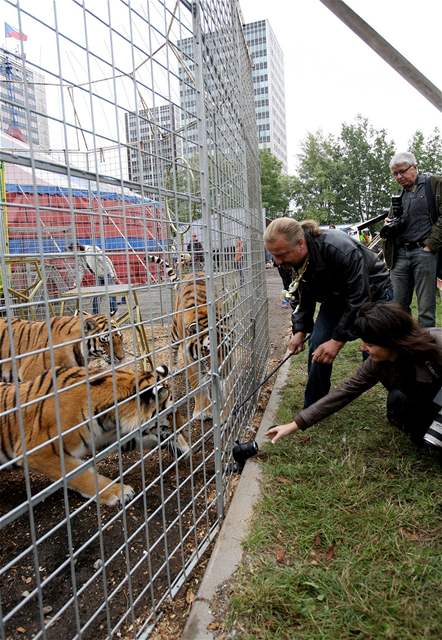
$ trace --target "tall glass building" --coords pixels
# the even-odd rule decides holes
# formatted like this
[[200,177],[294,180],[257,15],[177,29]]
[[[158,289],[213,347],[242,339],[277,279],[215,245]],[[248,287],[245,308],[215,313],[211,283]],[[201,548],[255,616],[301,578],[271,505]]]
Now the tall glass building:
[[287,173],[286,117],[284,75],[284,59],[282,50],[267,19],[245,24],[243,24],[244,35],[249,48],[253,66],[253,82],[255,98],[255,106],[258,134],[259,148],[270,150],[273,155],[283,163],[283,170]]

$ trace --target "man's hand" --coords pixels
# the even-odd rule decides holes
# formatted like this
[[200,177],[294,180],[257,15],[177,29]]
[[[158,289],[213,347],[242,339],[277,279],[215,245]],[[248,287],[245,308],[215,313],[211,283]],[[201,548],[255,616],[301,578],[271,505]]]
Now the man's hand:
[[277,425],[271,428],[266,432],[265,436],[271,440],[272,444],[276,443],[279,439],[285,436],[295,432],[299,430],[299,429],[295,421],[287,424],[281,425]]
[[304,342],[306,333],[302,332],[298,332],[293,334],[290,339],[288,345],[288,351],[294,354],[297,354],[304,350],[305,342]]
[[339,352],[342,348],[344,346],[345,342],[338,341],[333,339],[330,339],[317,347],[313,353],[312,358],[313,362],[316,362],[326,364],[331,364],[334,360]]

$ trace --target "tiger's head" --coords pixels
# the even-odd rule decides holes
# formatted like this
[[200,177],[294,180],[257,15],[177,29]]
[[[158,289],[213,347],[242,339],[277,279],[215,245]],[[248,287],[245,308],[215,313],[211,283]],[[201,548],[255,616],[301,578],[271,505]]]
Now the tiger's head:
[[[168,368],[164,364],[156,368],[154,372],[145,372],[138,374],[131,371],[120,370],[116,372],[119,391],[119,395],[130,398],[127,402],[123,402],[120,408],[122,420],[125,426],[124,433],[137,429],[156,415],[167,409],[170,404],[170,390],[168,385],[165,381],[168,375]],[[125,376],[124,382],[119,372],[124,372]]]
[[113,358],[120,363],[125,356],[123,336],[114,320],[110,320],[104,315],[95,315],[85,314],[86,318],[84,322],[85,333],[87,337],[87,356],[86,360],[97,358],[103,358],[108,364],[112,364]]
[[[160,365],[152,372],[146,372],[137,376],[133,373],[135,386],[132,392],[135,397],[130,401],[130,405],[125,411],[125,430],[127,434],[127,424],[134,424],[135,437],[123,445],[122,449],[126,451],[139,450],[141,440],[141,449],[150,450],[157,446],[166,446],[171,453],[177,457],[186,456],[190,453],[190,448],[185,438],[180,432],[183,425],[182,418],[174,409],[166,379],[170,373],[166,365]],[[167,409],[171,410],[160,417],[159,422],[144,428],[144,423]],[[138,412],[137,394],[141,410],[141,417]]]
[[210,355],[210,342],[208,326],[208,322],[207,315],[203,317],[199,317],[198,321],[194,321],[188,324],[186,328],[186,335],[189,337],[197,337],[199,342],[199,346],[201,351],[201,356],[205,357]]
[[[186,328],[186,334],[189,338],[196,337],[198,341],[198,344],[189,345],[188,349],[192,358],[196,360],[206,359],[205,364],[209,365],[207,360],[210,355],[210,337],[208,327],[208,321],[207,316],[197,318],[199,321],[194,321],[188,324]],[[233,342],[232,333],[229,328],[229,322],[232,314],[229,314],[217,320],[216,326],[218,349],[218,359],[222,361],[233,346]]]

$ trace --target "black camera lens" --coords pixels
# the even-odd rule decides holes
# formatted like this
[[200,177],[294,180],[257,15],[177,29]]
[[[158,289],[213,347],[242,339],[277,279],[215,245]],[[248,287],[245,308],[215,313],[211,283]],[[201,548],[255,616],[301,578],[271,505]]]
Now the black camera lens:
[[391,202],[392,212],[394,217],[400,217],[403,213],[402,200],[402,196],[400,195],[393,195],[391,198]]
[[259,449],[256,441],[252,441],[241,443],[237,440],[232,450],[232,454],[235,461],[238,473],[241,473],[245,465],[245,463],[249,458],[254,456],[258,453]]

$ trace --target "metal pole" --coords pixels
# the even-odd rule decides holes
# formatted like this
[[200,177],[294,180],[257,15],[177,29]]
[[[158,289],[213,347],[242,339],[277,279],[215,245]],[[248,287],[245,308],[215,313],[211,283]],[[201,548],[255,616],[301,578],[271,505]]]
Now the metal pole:
[[343,22],[408,82],[413,86],[440,111],[442,111],[442,91],[435,85],[411,63],[397,50],[347,5],[341,0],[319,0]]
[[200,0],[196,0],[193,5],[193,34],[195,65],[196,110],[198,123],[198,132],[200,167],[201,195],[201,206],[203,229],[207,300],[209,327],[211,374],[212,419],[213,417],[215,478],[217,497],[217,512],[220,519],[224,516],[224,506],[222,476],[221,409],[222,396],[220,385],[218,362],[218,343],[216,327],[216,297],[212,256],[212,243],[210,221],[209,186],[209,160],[207,138],[207,131],[203,68],[203,48],[200,5]]

